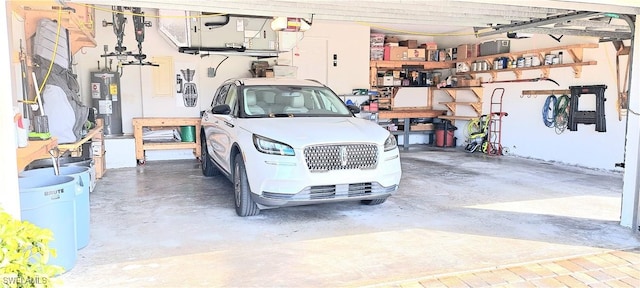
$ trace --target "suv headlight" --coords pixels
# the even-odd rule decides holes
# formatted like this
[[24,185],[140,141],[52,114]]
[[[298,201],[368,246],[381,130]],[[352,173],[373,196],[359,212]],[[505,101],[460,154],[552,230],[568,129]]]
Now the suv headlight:
[[384,144],[384,152],[389,151],[394,149],[397,148],[397,142],[395,136],[390,134],[388,138],[386,140]]
[[254,145],[258,151],[267,154],[287,156],[294,156],[295,153],[292,147],[286,144],[267,138],[254,134],[253,139]]

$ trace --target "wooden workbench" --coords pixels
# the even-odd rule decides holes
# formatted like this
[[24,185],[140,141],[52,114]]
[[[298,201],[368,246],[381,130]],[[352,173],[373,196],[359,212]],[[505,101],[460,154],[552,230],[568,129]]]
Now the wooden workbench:
[[[155,118],[133,118],[134,133],[136,152],[136,158],[139,164],[144,164],[145,160],[145,150],[160,150],[183,149],[193,149],[195,158],[200,160],[201,152],[200,139],[201,119],[197,117],[167,118],[153,117]],[[146,144],[143,140],[143,127],[155,127],[174,128],[178,128],[181,126],[195,126],[195,142],[148,142]]]
[[446,115],[446,110],[436,110],[417,108],[397,108],[392,110],[380,110],[378,117],[382,119],[393,119],[416,118],[436,118],[439,116]]
[[23,171],[27,165],[29,165],[32,161],[44,158],[51,157],[49,151],[53,149],[57,146],[57,139],[54,137],[46,140],[30,140],[26,147],[17,148],[17,168],[18,172]]
[[100,180],[106,171],[105,161],[104,163],[103,123],[103,119],[96,119],[96,126],[92,129],[79,141],[72,143],[58,144],[57,139],[53,137],[47,140],[31,140],[28,142],[28,146],[17,149],[17,168],[19,172],[24,170],[25,167],[35,160],[51,157],[49,151],[57,149],[59,150],[55,153],[60,155],[66,152],[71,152],[71,156],[79,156],[82,145],[90,140],[96,142],[100,142],[101,152],[93,155],[94,164],[96,168],[96,178]]
[[443,115],[447,115],[445,110],[434,110],[423,108],[419,108],[398,108],[391,110],[380,110],[378,113],[378,119],[403,119],[404,123],[403,131],[397,131],[391,132],[395,135],[403,135],[403,150],[407,150],[409,146],[409,135],[413,133],[431,133],[434,131],[430,130],[411,131],[410,127],[411,119],[420,118],[436,118]]

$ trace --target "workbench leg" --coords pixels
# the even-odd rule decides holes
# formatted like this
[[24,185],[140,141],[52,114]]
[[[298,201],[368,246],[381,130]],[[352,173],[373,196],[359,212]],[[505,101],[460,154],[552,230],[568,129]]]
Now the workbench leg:
[[201,130],[201,125],[198,121],[195,126],[195,137],[196,147],[194,151],[195,151],[195,156],[197,160],[201,161],[201,157],[202,153],[201,148],[201,134],[200,136]]
[[139,164],[143,164],[145,159],[144,155],[143,140],[143,126],[141,125],[134,125],[134,134],[136,154],[136,160],[137,160]]
[[404,118],[403,131],[404,129],[403,138],[403,150],[408,150],[409,148],[410,122],[410,118]]

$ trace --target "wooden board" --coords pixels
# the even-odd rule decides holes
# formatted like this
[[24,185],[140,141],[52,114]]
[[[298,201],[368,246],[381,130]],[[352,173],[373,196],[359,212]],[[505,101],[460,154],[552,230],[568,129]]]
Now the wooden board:
[[418,109],[407,109],[403,108],[401,109],[396,109],[389,111],[379,111],[378,117],[384,119],[391,119],[412,118],[434,118],[445,114],[447,112],[444,110],[440,110]]

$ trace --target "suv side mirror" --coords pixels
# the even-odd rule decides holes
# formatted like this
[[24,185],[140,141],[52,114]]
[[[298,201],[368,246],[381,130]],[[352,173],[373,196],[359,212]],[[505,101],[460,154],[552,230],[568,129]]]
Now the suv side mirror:
[[360,108],[358,106],[354,105],[347,105],[347,108],[352,112],[350,113],[356,114],[360,112]]
[[215,114],[225,114],[223,115],[229,114],[231,113],[231,109],[229,105],[227,104],[222,104],[214,107],[213,106],[212,113]]

